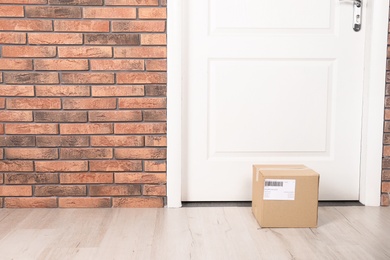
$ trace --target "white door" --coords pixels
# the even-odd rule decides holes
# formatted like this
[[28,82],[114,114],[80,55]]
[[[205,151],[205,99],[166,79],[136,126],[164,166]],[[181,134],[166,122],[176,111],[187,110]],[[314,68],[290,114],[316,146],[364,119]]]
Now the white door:
[[364,5],[362,28],[358,33],[353,30],[353,3],[335,0],[186,0],[184,14],[186,18],[184,60],[184,119],[182,201],[240,201],[251,200],[251,178],[252,164],[304,164],[320,173],[320,200],[359,200],[359,176],[360,158],[365,26],[364,21]]

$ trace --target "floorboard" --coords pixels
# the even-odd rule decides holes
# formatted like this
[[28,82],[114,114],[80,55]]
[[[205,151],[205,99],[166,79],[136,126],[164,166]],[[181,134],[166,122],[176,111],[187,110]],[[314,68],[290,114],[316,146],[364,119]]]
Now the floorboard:
[[304,228],[300,229],[290,228],[261,229],[252,215],[249,207],[232,207],[191,207],[176,209],[0,209],[0,260],[33,259],[80,259],[84,260],[109,259],[213,259],[365,259],[390,259],[390,208],[353,206],[319,207],[319,228]]

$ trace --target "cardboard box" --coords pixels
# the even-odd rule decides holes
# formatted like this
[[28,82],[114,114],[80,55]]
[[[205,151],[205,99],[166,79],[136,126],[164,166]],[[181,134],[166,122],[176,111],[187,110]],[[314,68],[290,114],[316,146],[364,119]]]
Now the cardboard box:
[[261,227],[316,227],[318,216],[318,198],[319,174],[303,165],[253,165],[252,211],[255,217]]

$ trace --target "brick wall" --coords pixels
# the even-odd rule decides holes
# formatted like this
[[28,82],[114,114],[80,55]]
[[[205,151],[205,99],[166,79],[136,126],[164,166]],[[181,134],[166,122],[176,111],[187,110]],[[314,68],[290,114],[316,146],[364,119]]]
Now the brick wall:
[[166,6],[166,0],[0,0],[0,41],[1,47],[0,70],[0,176],[0,207],[163,207],[166,191]]
[[[386,80],[385,113],[385,117],[384,136],[383,141],[384,145],[383,149],[382,168],[382,185],[381,206],[390,206],[390,30],[389,32],[388,48],[387,61],[387,71]],[[389,23],[390,25],[390,20]]]

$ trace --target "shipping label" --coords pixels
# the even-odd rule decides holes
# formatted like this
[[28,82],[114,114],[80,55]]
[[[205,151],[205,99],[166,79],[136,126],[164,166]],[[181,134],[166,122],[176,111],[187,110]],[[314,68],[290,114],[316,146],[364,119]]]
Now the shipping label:
[[263,199],[266,200],[295,200],[295,192],[296,180],[288,179],[265,179],[264,186],[264,194]]

